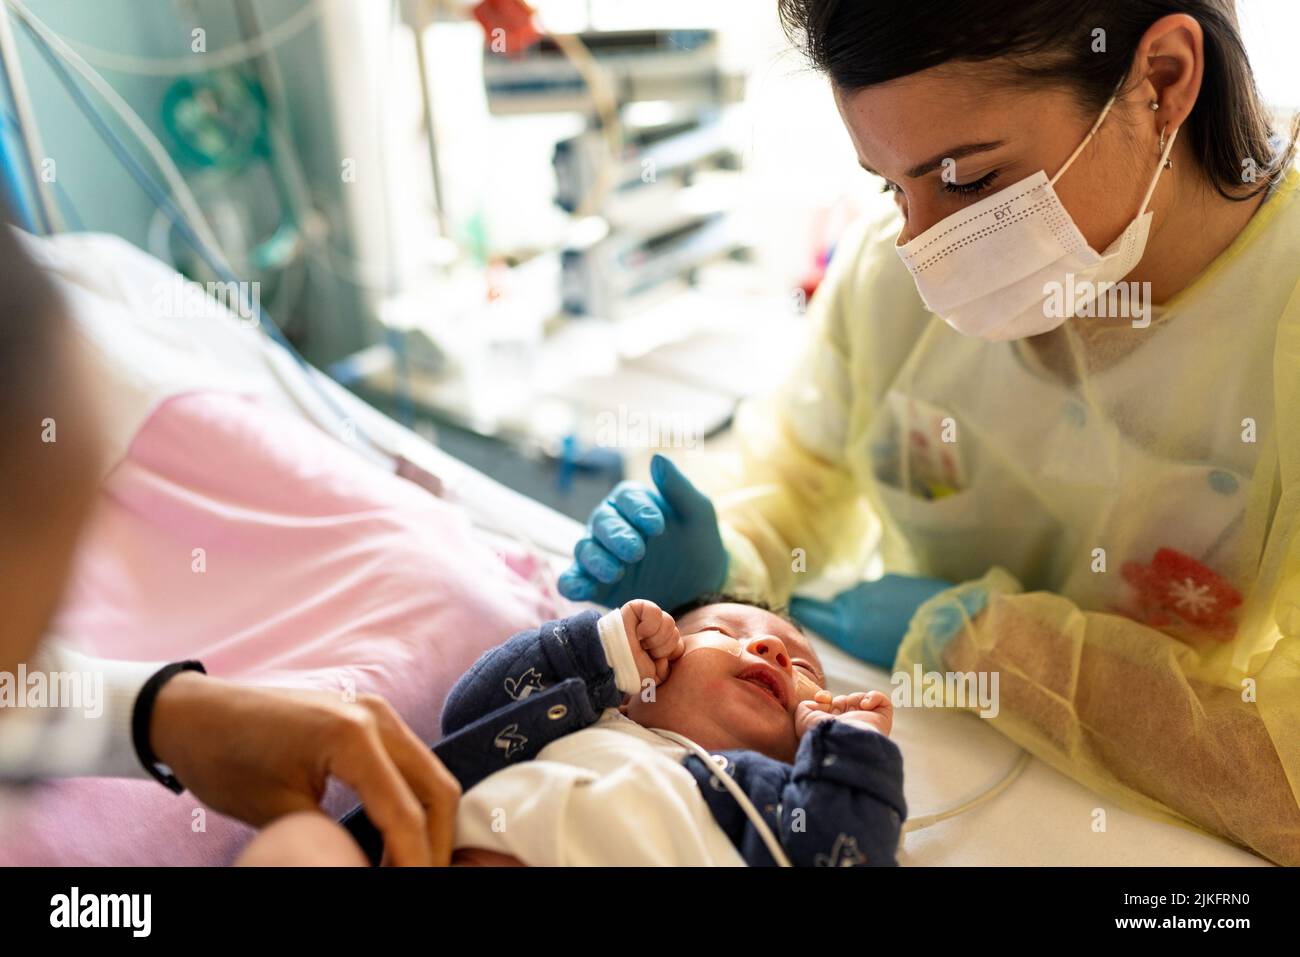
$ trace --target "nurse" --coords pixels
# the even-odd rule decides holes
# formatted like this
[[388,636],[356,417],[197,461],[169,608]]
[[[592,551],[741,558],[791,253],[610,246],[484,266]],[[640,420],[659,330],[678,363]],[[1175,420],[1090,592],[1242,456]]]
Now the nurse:
[[1272,122],[1257,95],[1230,0],[987,0],[975,6],[936,0],[779,0],[782,24],[828,81],[859,162],[893,197],[897,211],[844,237],[810,309],[810,344],[785,385],[739,411],[740,467],[691,482],[663,457],[652,462],[653,487],[621,483],[595,511],[560,587],[567,596],[611,605],[642,596],[668,607],[719,588],[783,603],[806,581],[878,549],[888,575],[850,588],[828,602],[793,598],[791,613],[826,638],[870,661],[903,670],[999,672],[1001,695],[995,726],[1033,754],[1114,800],[1219,834],[1280,863],[1300,864],[1300,302],[1300,173],[1293,166],[1296,127]]

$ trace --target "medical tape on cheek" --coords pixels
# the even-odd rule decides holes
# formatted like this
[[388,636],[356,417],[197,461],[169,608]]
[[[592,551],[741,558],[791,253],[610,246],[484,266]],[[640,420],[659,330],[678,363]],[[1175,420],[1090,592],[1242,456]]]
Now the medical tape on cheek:
[[801,701],[815,698],[817,694],[825,690],[800,670],[796,669],[794,675],[794,682],[796,698]]
[[683,652],[683,658],[696,652],[708,650],[722,652],[737,658],[741,657],[743,653],[743,648],[738,640],[717,632],[707,632],[689,636],[689,647]]
[[[697,652],[708,651],[725,654],[739,659],[743,654],[743,647],[739,640],[716,632],[691,635],[688,642],[689,646],[683,653],[682,658]],[[794,690],[797,700],[813,699],[823,689],[800,669],[796,668],[793,673]]]

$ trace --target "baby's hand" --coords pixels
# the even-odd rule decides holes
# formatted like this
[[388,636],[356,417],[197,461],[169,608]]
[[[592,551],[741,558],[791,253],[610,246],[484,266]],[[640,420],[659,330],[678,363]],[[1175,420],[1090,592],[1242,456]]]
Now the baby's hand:
[[624,604],[621,609],[625,630],[641,679],[651,678],[661,685],[667,678],[671,667],[670,663],[680,657],[684,651],[684,644],[674,619],[652,602],[644,599],[637,599]]
[[796,709],[795,726],[797,736],[801,739],[805,733],[815,725],[823,721],[838,720],[862,726],[888,736],[892,728],[893,704],[887,695],[877,691],[855,693],[847,695],[833,696],[830,692],[820,691],[815,698],[801,701]]

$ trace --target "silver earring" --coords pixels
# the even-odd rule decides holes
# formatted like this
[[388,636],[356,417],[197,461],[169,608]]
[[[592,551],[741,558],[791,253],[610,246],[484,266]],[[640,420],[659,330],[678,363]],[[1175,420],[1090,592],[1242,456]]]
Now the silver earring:
[[[1168,123],[1162,129],[1159,144],[1159,151],[1160,155],[1164,155],[1165,149],[1167,142],[1167,135]],[[1164,165],[1164,169],[1172,169],[1172,158],[1165,158]]]
[[1154,112],[1159,110],[1160,106],[1159,102],[1155,100],[1149,102],[1149,106],[1150,110]]

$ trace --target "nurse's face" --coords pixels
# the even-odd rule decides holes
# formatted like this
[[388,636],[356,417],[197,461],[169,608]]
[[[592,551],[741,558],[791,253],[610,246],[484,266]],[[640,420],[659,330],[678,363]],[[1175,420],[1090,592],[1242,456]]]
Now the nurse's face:
[[821,664],[806,637],[786,619],[747,604],[719,603],[697,609],[676,620],[684,645],[684,654],[674,662],[668,679],[655,690],[653,702],[634,695],[626,707],[627,715],[642,725],[678,732],[709,750],[742,749],[755,750],[781,761],[793,761],[798,742],[794,729],[794,712],[799,701],[812,697],[825,684]]
[[[1084,139],[1100,111],[1083,110],[1072,91],[992,80],[987,66],[945,65],[852,93],[836,92],[836,102],[862,167],[884,178],[906,220],[897,243],[902,244],[974,202],[1042,170],[1051,178]],[[1158,159],[1147,144],[1153,124],[1141,87],[1116,103],[1095,136],[1056,185],[1057,193],[1093,249],[1105,249],[1135,216]]]

